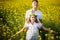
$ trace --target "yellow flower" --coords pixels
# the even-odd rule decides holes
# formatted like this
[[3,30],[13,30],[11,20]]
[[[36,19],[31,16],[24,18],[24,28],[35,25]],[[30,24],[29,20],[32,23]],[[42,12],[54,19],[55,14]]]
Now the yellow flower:
[[3,32],[3,36],[6,36],[6,32]]
[[37,14],[30,13],[29,15],[30,16],[28,17],[33,16],[37,17]]
[[1,21],[3,19],[1,18],[0,18]]
[[41,36],[38,36],[39,40],[42,40]]
[[58,38],[58,36],[55,37]]
[[54,39],[53,35],[51,38]]
[[23,40],[23,38],[19,39],[22,40]]
[[49,32],[52,33],[54,31],[52,30]]
[[45,34],[45,36],[48,36],[48,34]]

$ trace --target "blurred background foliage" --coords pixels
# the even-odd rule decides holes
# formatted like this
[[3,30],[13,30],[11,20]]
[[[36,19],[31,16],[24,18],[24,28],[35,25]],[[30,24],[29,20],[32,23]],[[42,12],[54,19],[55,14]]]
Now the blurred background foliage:
[[[25,31],[11,38],[11,36],[15,34],[17,32],[24,26],[25,20],[25,14],[27,10],[31,8],[32,0],[27,1],[29,0],[0,0],[0,40],[25,40],[26,33],[25,32]],[[57,34],[52,34],[45,31],[40,31],[41,35],[40,37],[39,35],[39,40],[60,40],[60,0],[37,0],[39,1],[39,5],[38,9],[42,12],[43,16],[43,20],[42,18],[43,22],[43,25],[48,28],[52,30],[50,31],[53,32],[53,30],[57,32]]]

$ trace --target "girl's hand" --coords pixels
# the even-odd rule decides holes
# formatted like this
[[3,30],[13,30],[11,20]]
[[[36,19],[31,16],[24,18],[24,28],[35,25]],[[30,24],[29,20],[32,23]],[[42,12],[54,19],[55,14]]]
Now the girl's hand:
[[51,30],[50,29],[50,33],[54,34],[58,34],[58,32]]

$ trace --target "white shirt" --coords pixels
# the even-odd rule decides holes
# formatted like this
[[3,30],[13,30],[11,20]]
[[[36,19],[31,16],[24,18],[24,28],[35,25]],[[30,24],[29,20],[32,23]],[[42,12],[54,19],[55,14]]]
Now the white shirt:
[[[36,13],[34,14],[37,14],[37,19],[42,19],[42,12],[38,10],[34,12]],[[29,14],[31,13],[32,9],[28,10],[26,12],[26,19],[29,18]]]
[[43,26],[41,25],[43,24],[34,22],[33,26],[31,23],[25,23],[25,27],[28,27],[28,29],[26,33],[27,37],[30,36],[37,35],[38,37],[39,33],[38,27]]

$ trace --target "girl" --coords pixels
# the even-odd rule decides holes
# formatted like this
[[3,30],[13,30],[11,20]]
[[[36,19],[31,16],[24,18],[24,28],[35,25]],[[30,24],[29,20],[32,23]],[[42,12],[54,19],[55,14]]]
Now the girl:
[[43,27],[41,23],[37,21],[37,15],[33,14],[30,14],[29,17],[29,23],[26,22],[24,26],[21,30],[22,31],[17,32],[20,33],[25,29],[27,29],[26,36],[26,40],[38,40],[39,30],[37,29],[41,29],[41,28],[47,31],[49,31],[49,29],[48,29],[44,27]]

